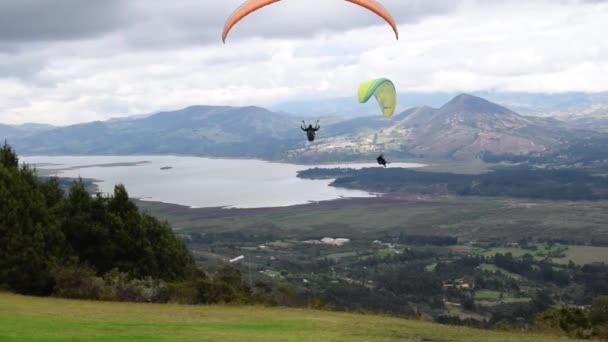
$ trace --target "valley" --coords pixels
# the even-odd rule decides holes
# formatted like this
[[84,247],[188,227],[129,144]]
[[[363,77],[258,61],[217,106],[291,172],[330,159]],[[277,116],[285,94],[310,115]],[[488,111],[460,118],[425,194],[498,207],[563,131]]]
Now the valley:
[[[130,182],[136,194],[133,199],[139,209],[169,223],[206,275],[218,275],[233,267],[239,275],[232,280],[251,296],[271,296],[279,305],[395,315],[446,324],[517,331],[532,329],[540,313],[562,306],[590,309],[593,299],[605,294],[608,283],[608,178],[608,160],[603,149],[605,134],[563,121],[523,115],[474,95],[460,94],[439,107],[417,106],[386,120],[380,117],[329,117],[315,143],[307,143],[296,129],[301,118],[256,107],[198,106],[136,118],[45,129],[12,138],[25,154],[50,155],[41,159],[43,174],[55,158],[84,158],[95,154],[100,162],[74,162],[63,169],[69,178],[84,174],[87,190],[92,193],[102,188],[108,193],[116,182]],[[348,162],[373,161],[382,152],[391,164],[385,169],[372,164],[349,169]],[[301,184],[300,198],[278,208],[280,196],[295,190],[295,184]],[[248,172],[252,184],[229,186],[242,170],[257,170]],[[220,195],[232,192],[242,201],[253,196],[239,209]],[[171,295],[187,303],[207,300],[177,291]],[[284,175],[258,159],[298,164],[282,164]],[[176,160],[203,161],[199,156],[212,157],[194,169]],[[415,170],[400,167],[399,161],[425,164]],[[359,191],[358,198],[340,198],[341,191]],[[70,180],[62,178],[58,184],[67,190]],[[260,194],[269,194],[270,201],[261,201]],[[177,198],[191,196],[182,206]],[[88,171],[106,174],[101,178]],[[205,181],[213,186],[199,187]],[[60,157],[68,153],[79,157]],[[285,188],[272,186],[280,182]]]
[[[282,208],[236,209],[207,208],[197,209],[152,202],[137,202],[141,208],[169,221],[194,254],[198,264],[209,270],[241,254],[245,260],[235,263],[241,270],[245,282],[266,282],[287,284],[299,294],[293,303],[315,296],[328,306],[344,310],[366,310],[404,315],[424,314],[439,322],[486,327],[495,325],[502,319],[512,322],[517,317],[528,320],[533,313],[549,303],[585,305],[594,291],[602,291],[602,283],[591,284],[581,279],[603,277],[608,271],[608,227],[604,224],[608,219],[608,201],[555,201],[503,198],[468,198],[449,196],[402,194],[366,199],[346,199]],[[474,288],[448,289],[444,286],[461,278],[475,284]],[[325,238],[346,239],[340,246]],[[545,292],[549,297],[538,297]]]
[[608,0],[528,1],[447,0],[433,1],[373,0],[320,1],[292,0],[166,1],[0,0],[0,341],[404,341],[411,342],[608,340],[608,39]]

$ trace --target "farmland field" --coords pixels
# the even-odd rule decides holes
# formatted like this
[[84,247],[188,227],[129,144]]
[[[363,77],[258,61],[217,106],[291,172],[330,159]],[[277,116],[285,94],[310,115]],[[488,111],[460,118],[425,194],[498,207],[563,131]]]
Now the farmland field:
[[328,201],[290,207],[251,209],[228,209],[216,208],[194,209],[168,204],[138,201],[140,207],[170,222],[179,233],[243,231],[254,232],[273,232],[283,238],[297,238],[313,236],[324,237],[368,238],[397,231],[412,234],[456,236],[463,241],[476,241],[488,239],[498,239],[516,241],[523,238],[544,239],[566,239],[582,244],[595,240],[608,241],[608,201],[586,202],[513,200],[494,198],[425,197],[413,196],[409,197],[390,197]]
[[608,247],[579,246],[568,246],[564,258],[554,259],[555,262],[565,264],[569,262],[570,260],[576,264],[586,264],[596,262],[601,262],[608,263]]

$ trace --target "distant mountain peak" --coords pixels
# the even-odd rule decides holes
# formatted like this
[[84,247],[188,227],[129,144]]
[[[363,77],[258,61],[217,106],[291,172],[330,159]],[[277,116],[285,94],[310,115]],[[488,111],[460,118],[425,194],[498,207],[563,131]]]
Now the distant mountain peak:
[[245,109],[249,109],[260,110],[269,111],[269,110],[263,107],[252,105],[248,105],[250,106],[239,107]]
[[464,93],[457,96],[440,108],[441,112],[476,114],[480,113],[497,114],[517,114],[510,110],[497,104],[476,96]]
[[456,96],[455,96],[453,100],[479,100],[488,101],[478,96],[473,95],[466,93],[462,93]]

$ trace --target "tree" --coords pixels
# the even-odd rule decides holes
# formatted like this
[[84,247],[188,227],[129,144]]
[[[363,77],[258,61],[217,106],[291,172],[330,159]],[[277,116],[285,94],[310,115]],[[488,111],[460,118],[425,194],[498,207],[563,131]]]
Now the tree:
[[117,185],[112,196],[108,199],[98,194],[95,198],[91,198],[80,179],[71,188],[65,204],[63,225],[62,226],[72,251],[83,261],[93,266],[100,275],[116,268],[135,277],[144,277],[149,276],[166,280],[183,279],[190,270],[194,268],[194,262],[189,252],[181,241],[177,238],[168,224],[162,223],[147,214],[141,214],[129,197],[124,185]]
[[13,149],[8,145],[6,141],[5,141],[3,145],[0,149],[0,166],[11,169],[15,169],[18,168],[19,159],[18,159],[17,155]]
[[59,184],[57,177],[51,177],[41,184],[41,189],[46,199],[46,203],[47,207],[51,210],[56,210],[60,206],[65,195]]
[[537,330],[544,331],[561,331],[573,337],[581,337],[586,335],[591,326],[585,310],[579,308],[569,307],[564,307],[560,308],[551,308],[534,316],[534,326]]
[[590,319],[594,325],[598,325],[608,323],[608,296],[602,296],[594,299],[592,303],[591,308]]
[[[52,265],[60,267],[69,266],[69,260],[77,260],[99,276],[103,275],[114,269],[129,277],[142,279],[148,277],[165,280],[182,280],[197,273],[192,256],[167,223],[163,223],[149,215],[140,213],[138,208],[130,199],[124,186],[118,185],[110,199],[97,194],[94,198],[88,192],[83,181],[79,179],[73,184],[65,197],[56,177],[41,181],[33,170],[26,165],[19,167],[19,160],[12,148],[5,143],[0,149],[0,284],[22,294],[49,295],[53,290],[55,281],[50,271]],[[63,281],[63,285],[72,283]]]
[[58,221],[47,208],[47,200],[38,180],[33,171],[26,166],[18,168],[18,158],[12,149],[5,143],[0,150],[0,283],[7,284],[10,288],[19,293],[43,295],[50,294],[53,287],[53,281],[48,269],[50,261],[59,259],[63,256],[65,243]]

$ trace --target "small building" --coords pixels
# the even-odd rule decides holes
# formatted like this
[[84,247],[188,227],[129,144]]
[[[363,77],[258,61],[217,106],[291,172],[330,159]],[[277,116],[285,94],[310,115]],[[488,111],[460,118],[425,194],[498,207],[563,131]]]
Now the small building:
[[443,285],[443,289],[447,289],[471,290],[475,288],[475,282],[470,280],[461,279],[457,279],[457,280],[450,282],[444,282]]
[[326,237],[321,240],[321,242],[324,244],[330,245],[341,246],[345,244],[350,242],[350,239],[344,238],[334,238]]

